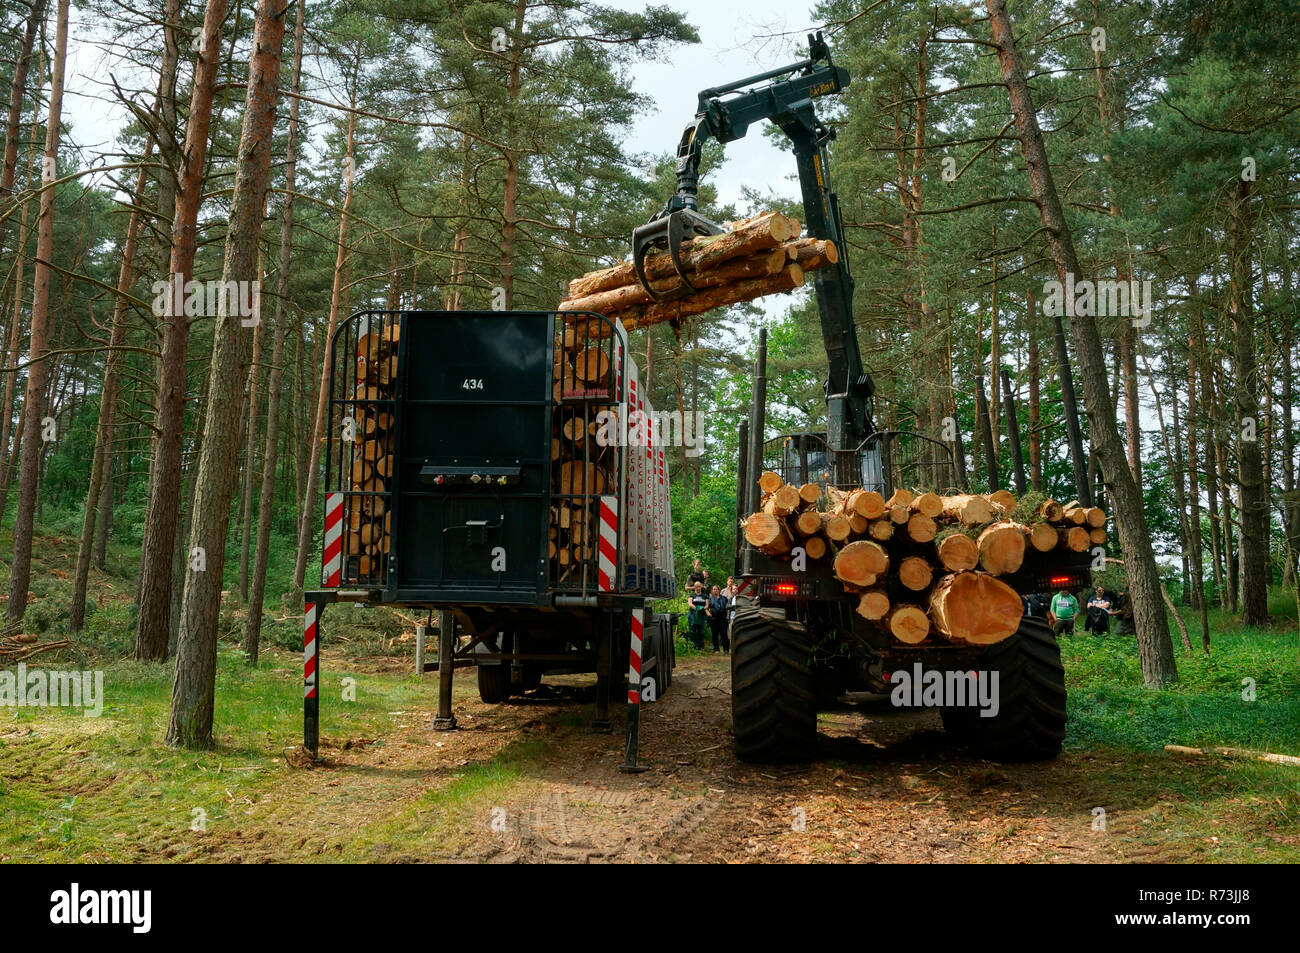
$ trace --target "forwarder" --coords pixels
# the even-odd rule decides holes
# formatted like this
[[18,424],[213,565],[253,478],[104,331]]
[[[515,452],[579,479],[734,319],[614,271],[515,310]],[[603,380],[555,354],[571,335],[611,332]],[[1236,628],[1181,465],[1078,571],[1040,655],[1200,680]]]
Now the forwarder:
[[[1024,616],[1013,635],[986,648],[955,644],[931,637],[910,646],[854,611],[858,599],[833,575],[828,559],[794,572],[792,562],[771,558],[744,543],[737,533],[737,569],[747,596],[735,613],[731,629],[733,725],[737,754],[745,760],[768,762],[803,760],[816,754],[816,714],[848,690],[890,693],[889,673],[914,670],[915,663],[940,672],[998,671],[999,698],[995,716],[983,718],[975,706],[941,708],[945,728],[982,754],[1002,761],[1053,758],[1060,750],[1067,718],[1064,673],[1055,636],[1042,620]],[[697,114],[683,134],[677,151],[677,190],[654,220],[636,230],[632,238],[634,268],[645,290],[655,301],[682,299],[694,293],[681,260],[684,242],[724,230],[699,212],[697,192],[702,145],[710,138],[726,143],[740,138],[761,120],[773,123],[788,137],[799,175],[807,235],[832,242],[840,252],[837,263],[814,272],[813,280],[829,370],[825,386],[828,425],[825,434],[804,434],[782,444],[794,447],[799,477],[784,472],[786,482],[818,481],[847,491],[863,487],[891,496],[890,445],[902,433],[878,430],[873,421],[874,382],[862,364],[852,312],[854,284],[827,152],[836,132],[818,119],[813,100],[848,88],[849,72],[834,63],[821,33],[810,37],[807,59],[699,93]],[[757,475],[764,469],[765,335],[761,331],[752,402],[742,441],[737,518],[743,519],[759,507]],[[1063,550],[1003,580],[1022,595],[1087,586],[1090,581],[1090,556]],[[665,250],[671,255],[681,280],[674,289],[646,280],[646,256]]]

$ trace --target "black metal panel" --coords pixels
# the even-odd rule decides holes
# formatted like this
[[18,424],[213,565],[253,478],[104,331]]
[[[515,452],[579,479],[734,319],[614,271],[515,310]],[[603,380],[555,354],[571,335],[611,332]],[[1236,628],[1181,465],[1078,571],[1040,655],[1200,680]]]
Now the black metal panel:
[[393,590],[449,592],[511,602],[539,598],[545,587],[547,507],[550,456],[553,318],[548,312],[406,312],[403,316],[399,370],[398,462],[396,479],[395,532],[396,564],[388,583]]

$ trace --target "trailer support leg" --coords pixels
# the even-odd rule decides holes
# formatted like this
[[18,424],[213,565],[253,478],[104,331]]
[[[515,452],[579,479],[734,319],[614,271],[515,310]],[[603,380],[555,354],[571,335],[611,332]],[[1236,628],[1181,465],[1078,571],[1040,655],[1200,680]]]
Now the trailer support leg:
[[304,747],[308,749],[314,758],[318,757],[319,741],[319,620],[323,604],[306,601],[304,617]]
[[605,627],[606,631],[598,638],[596,667],[597,677],[597,690],[596,714],[590,729],[592,732],[607,733],[613,729],[609,716],[610,686],[612,680],[614,627],[617,616],[611,612],[608,616],[608,623]]
[[425,660],[426,642],[428,627],[422,624],[416,626],[415,665],[415,672],[418,678],[422,678],[425,668]]
[[618,770],[625,773],[640,773],[649,769],[637,763],[639,748],[639,708],[641,697],[641,652],[644,618],[646,610],[638,608],[631,613],[631,635],[630,639],[626,731],[625,760]]
[[457,726],[452,709],[452,696],[454,665],[455,631],[456,622],[454,614],[450,611],[444,610],[439,613],[438,655],[439,665],[438,713],[433,721],[433,729],[440,731],[456,730]]

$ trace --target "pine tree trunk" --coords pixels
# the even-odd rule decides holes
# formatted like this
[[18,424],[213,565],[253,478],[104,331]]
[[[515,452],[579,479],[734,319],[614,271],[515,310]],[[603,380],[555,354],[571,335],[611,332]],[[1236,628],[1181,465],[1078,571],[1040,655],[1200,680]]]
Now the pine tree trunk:
[[260,404],[259,370],[261,362],[261,339],[262,321],[253,329],[252,359],[248,370],[247,398],[245,404],[248,413],[243,425],[247,428],[245,444],[242,495],[242,509],[240,542],[239,599],[247,605],[249,594],[249,580],[250,542],[253,506],[252,490],[254,483],[258,411]]
[[1261,416],[1258,392],[1260,372],[1257,358],[1251,285],[1253,232],[1252,183],[1243,178],[1238,184],[1229,219],[1229,310],[1233,323],[1236,439],[1238,462],[1241,587],[1240,597],[1243,625],[1264,627],[1268,621],[1268,584],[1271,578],[1269,559],[1269,504],[1261,446],[1265,436],[1266,422]]
[[[87,586],[102,488],[109,465],[117,396],[117,378],[121,360],[119,348],[125,343],[127,307],[126,297],[134,281],[134,264],[138,238],[142,223],[141,210],[148,170],[142,165],[136,182],[135,209],[131,214],[122,250],[109,344],[100,396],[100,408],[88,490],[84,507],[82,532],[78,552],[69,622],[70,632],[79,632],[84,623]],[[152,152],[152,140],[148,140],[142,162],[147,162]]]
[[[203,444],[196,479],[189,549],[202,548],[207,560],[206,570],[186,572],[167,742],[192,748],[211,748],[218,622],[228,522],[237,471],[239,445],[229,424],[240,409],[243,385],[251,355],[252,329],[243,326],[243,316],[222,307],[215,326]],[[258,248],[268,189],[285,20],[283,0],[258,0],[243,122],[224,257],[222,281],[254,281],[258,278]]]
[[[1105,359],[1096,324],[1089,320],[1073,320],[1071,324],[1093,442],[1113,500],[1113,512],[1123,550],[1131,592],[1143,680],[1146,685],[1159,688],[1177,679],[1177,672],[1153,546],[1144,516],[1142,495],[1125,460],[1125,449],[1111,412]],[[1054,183],[1036,113],[1019,56],[1005,0],[986,0],[992,33],[1012,107],[1030,180],[1059,279],[1081,274],[1071,235]]]
[[280,405],[289,297],[299,116],[299,91],[305,31],[305,0],[299,0],[295,29],[290,108],[285,170],[285,197],[282,212],[274,338],[268,394],[267,419],[256,549],[243,645],[249,664],[255,665],[258,660],[269,547],[275,501],[274,497],[279,439]]
[[[18,144],[22,104],[37,30],[44,18],[45,0],[35,0],[30,10],[11,81],[2,162],[0,166],[0,208],[7,207],[12,199],[16,172]],[[0,222],[0,248],[3,248],[8,226],[8,216]],[[4,452],[4,444],[0,444],[0,453]],[[11,404],[6,404],[6,412]]]
[[149,499],[141,556],[140,601],[135,656],[138,661],[166,659],[169,638],[173,585],[173,556],[179,531],[182,445],[187,382],[186,354],[190,327],[180,290],[191,277],[196,248],[198,214],[203,192],[205,165],[220,50],[220,29],[225,16],[227,0],[208,0],[201,35],[186,131],[181,177],[173,209],[169,274],[174,289],[167,294],[164,313],[153,463],[150,470]]
[[43,186],[37,230],[37,252],[34,272],[28,371],[24,401],[25,413],[22,440],[28,451],[21,459],[9,598],[7,605],[4,632],[19,632],[25,613],[29,588],[33,537],[38,485],[38,468],[43,453],[33,451],[41,447],[42,419],[45,415],[45,388],[49,370],[46,351],[49,338],[49,302],[51,271],[49,263],[53,255],[55,189],[50,184],[56,179],[68,30],[69,0],[59,0],[56,22],[55,55],[52,72],[43,167],[41,179]]
[[[329,360],[328,346],[338,325],[347,256],[346,238],[348,217],[353,195],[355,112],[349,111],[347,122],[344,197],[337,236],[336,253],[328,326],[323,345],[317,334],[317,350],[324,352],[311,441],[307,454],[306,478],[293,582],[293,600],[297,602],[297,594],[303,590],[307,560],[312,548],[311,541],[316,512],[315,499],[319,478],[319,462],[328,406]],[[355,109],[357,92],[355,82],[350,95],[350,106]]]

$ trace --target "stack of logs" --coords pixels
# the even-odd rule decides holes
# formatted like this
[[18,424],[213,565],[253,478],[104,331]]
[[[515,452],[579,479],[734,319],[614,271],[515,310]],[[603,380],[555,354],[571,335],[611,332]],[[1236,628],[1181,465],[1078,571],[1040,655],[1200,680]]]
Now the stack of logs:
[[384,402],[393,400],[397,374],[397,356],[400,322],[393,320],[381,329],[377,327],[360,336],[357,341],[354,383],[354,422],[351,460],[346,462],[351,493],[346,497],[344,545],[344,557],[356,557],[354,576],[350,570],[351,560],[344,558],[344,582],[357,583],[382,574],[384,560],[390,550],[391,514],[387,507],[389,484],[395,465],[394,446],[395,433],[392,405]]
[[566,322],[554,348],[551,452],[553,504],[550,509],[548,550],[553,580],[562,581],[594,560],[598,536],[598,514],[587,495],[602,493],[617,480],[616,441],[598,440],[597,414],[607,411],[614,427],[617,417],[617,397],[609,325],[596,319],[581,317]]
[[[774,293],[787,292],[802,285],[807,272],[832,266],[838,261],[838,251],[832,241],[799,237],[800,223],[776,212],[768,213],[731,223],[730,230],[718,235],[697,237],[683,242],[681,260],[694,292],[672,302],[655,302],[641,285],[631,262],[584,275],[570,282],[568,296],[559,306],[560,311],[590,311],[620,320],[627,330],[669,322]],[[653,289],[663,293],[680,285],[680,279],[669,253],[663,252],[647,256],[644,270]]]
[[819,484],[786,485],[777,473],[766,472],[761,475],[762,506],[743,523],[746,541],[768,556],[790,559],[797,546],[808,561],[831,560],[835,577],[858,598],[857,612],[908,644],[920,643],[933,633],[949,642],[983,646],[1001,641],[1018,629],[1023,604],[1017,592],[997,577],[1017,572],[1027,559],[1059,549],[1078,554],[1106,541],[1106,515],[1100,508],[1061,503],[1033,492],[1019,500],[1005,489],[988,495],[941,496],[932,492],[897,491],[887,501],[877,492],[861,489],[846,492],[828,487],[824,508],[818,509],[822,496]]

